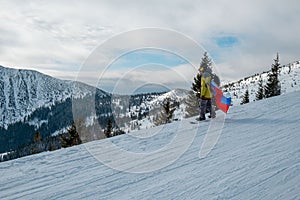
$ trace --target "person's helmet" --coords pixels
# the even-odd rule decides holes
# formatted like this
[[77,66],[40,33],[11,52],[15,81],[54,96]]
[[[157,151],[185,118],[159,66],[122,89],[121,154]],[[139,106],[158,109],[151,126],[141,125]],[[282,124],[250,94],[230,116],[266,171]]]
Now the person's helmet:
[[205,71],[203,67],[200,67],[199,69],[200,73],[203,73]]
[[210,67],[205,63],[204,63],[200,66],[199,70],[201,74],[202,73],[206,72],[211,73],[212,71]]

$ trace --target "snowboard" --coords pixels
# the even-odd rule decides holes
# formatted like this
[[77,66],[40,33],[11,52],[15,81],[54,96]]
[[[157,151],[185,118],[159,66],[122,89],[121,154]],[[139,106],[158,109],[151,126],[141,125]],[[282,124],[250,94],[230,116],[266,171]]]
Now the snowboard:
[[210,118],[206,118],[205,120],[201,120],[200,122],[199,118],[196,118],[195,121],[191,121],[190,123],[193,124],[197,124],[202,122],[206,122],[210,121]]

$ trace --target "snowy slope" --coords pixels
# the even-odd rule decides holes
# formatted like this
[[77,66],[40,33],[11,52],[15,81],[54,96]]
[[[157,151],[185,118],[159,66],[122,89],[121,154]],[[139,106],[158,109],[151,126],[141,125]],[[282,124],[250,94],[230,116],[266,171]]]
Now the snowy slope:
[[173,119],[178,120],[180,120],[184,118],[185,114],[185,110],[186,104],[183,102],[187,99],[189,91],[184,89],[175,89],[168,92],[159,96],[150,102],[151,107],[154,107],[158,105],[162,106],[165,99],[169,98],[170,99],[174,102],[179,102],[180,105],[175,110]]
[[[230,93],[232,97],[232,101],[233,105],[238,105],[240,104],[247,89],[249,90],[249,97],[250,101],[254,101],[258,90],[258,84],[260,77],[260,75],[263,81],[263,85],[265,85],[267,81],[268,72],[263,73],[247,77],[238,81],[222,84],[224,90]],[[281,92],[283,93],[287,93],[300,90],[300,61],[299,61],[284,65],[279,69],[279,78],[281,86]]]
[[19,70],[0,66],[0,127],[7,127],[8,124],[12,124],[16,122],[21,121],[27,116],[34,112],[37,108],[44,107],[50,107],[56,103],[64,101],[68,98],[76,98],[85,96],[95,91],[95,89],[87,85],[77,82],[60,80],[32,70]]
[[[123,110],[123,113],[121,113],[121,118],[125,116],[130,119],[127,123],[123,124],[119,123],[119,127],[127,133],[129,132],[133,132],[138,130],[151,128],[156,126],[155,123],[155,119],[160,113],[165,102],[168,97],[171,103],[176,109],[174,115],[173,120],[180,120],[184,117],[186,104],[185,106],[184,101],[187,97],[188,91],[184,89],[175,89],[168,92],[163,93],[145,94],[139,94],[138,102],[134,105],[126,105],[126,99],[118,98],[118,97],[113,99],[113,107],[119,107],[118,111],[119,110]],[[116,121],[120,121],[117,114],[114,115]],[[128,108],[125,111],[124,108]],[[135,118],[132,116],[136,116]]]
[[179,102],[183,100],[187,97],[188,91],[184,89],[173,89],[175,90],[171,90],[171,91],[161,95],[151,101],[150,104],[154,107],[156,105],[162,105],[165,99],[168,98]]
[[[160,127],[136,132],[132,135],[124,135],[104,140],[97,141],[74,147],[53,152],[48,152],[19,159],[0,163],[0,199],[273,199],[300,199],[300,114],[300,91],[240,106],[233,106],[226,117],[222,133],[214,149],[205,158],[199,159],[199,151],[210,123],[191,124],[192,119],[187,119]],[[147,156],[143,159],[129,160],[105,148],[108,143],[113,144],[132,153],[133,156],[146,155],[151,152],[151,156]],[[173,160],[183,147],[194,136],[191,144],[178,159]],[[99,156],[107,160],[105,165],[93,156]],[[115,164],[124,171],[115,170],[107,166]],[[214,123],[222,123],[220,112]],[[132,171],[138,172],[148,168],[148,173],[132,173]],[[172,148],[165,147],[176,141]],[[166,167],[154,169],[166,165]]]

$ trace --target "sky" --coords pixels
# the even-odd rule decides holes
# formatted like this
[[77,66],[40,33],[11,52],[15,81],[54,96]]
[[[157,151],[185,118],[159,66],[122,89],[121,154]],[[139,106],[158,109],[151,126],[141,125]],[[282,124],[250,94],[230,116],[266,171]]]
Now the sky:
[[196,73],[204,51],[212,58],[214,71],[219,75],[222,81],[232,81],[270,69],[277,52],[280,56],[280,64],[286,64],[300,59],[300,3],[296,0],[281,1],[277,0],[247,0],[243,1],[237,0],[226,1],[222,0],[209,1],[199,0],[185,0],[145,1],[131,0],[127,1],[115,0],[87,0],[83,1],[61,0],[48,1],[44,0],[0,0],[0,65],[8,67],[23,69],[32,69],[61,79],[76,80],[100,87],[105,90],[123,93],[130,93],[143,88],[183,88],[188,89]]

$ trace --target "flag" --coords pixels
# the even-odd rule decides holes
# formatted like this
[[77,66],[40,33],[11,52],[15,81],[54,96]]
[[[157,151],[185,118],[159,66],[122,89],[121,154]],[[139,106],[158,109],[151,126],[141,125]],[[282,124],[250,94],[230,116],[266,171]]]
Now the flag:
[[213,94],[215,98],[217,107],[225,113],[227,113],[228,110],[231,104],[231,97],[226,97],[224,96],[222,91],[217,85],[214,81],[211,81],[211,87]]

